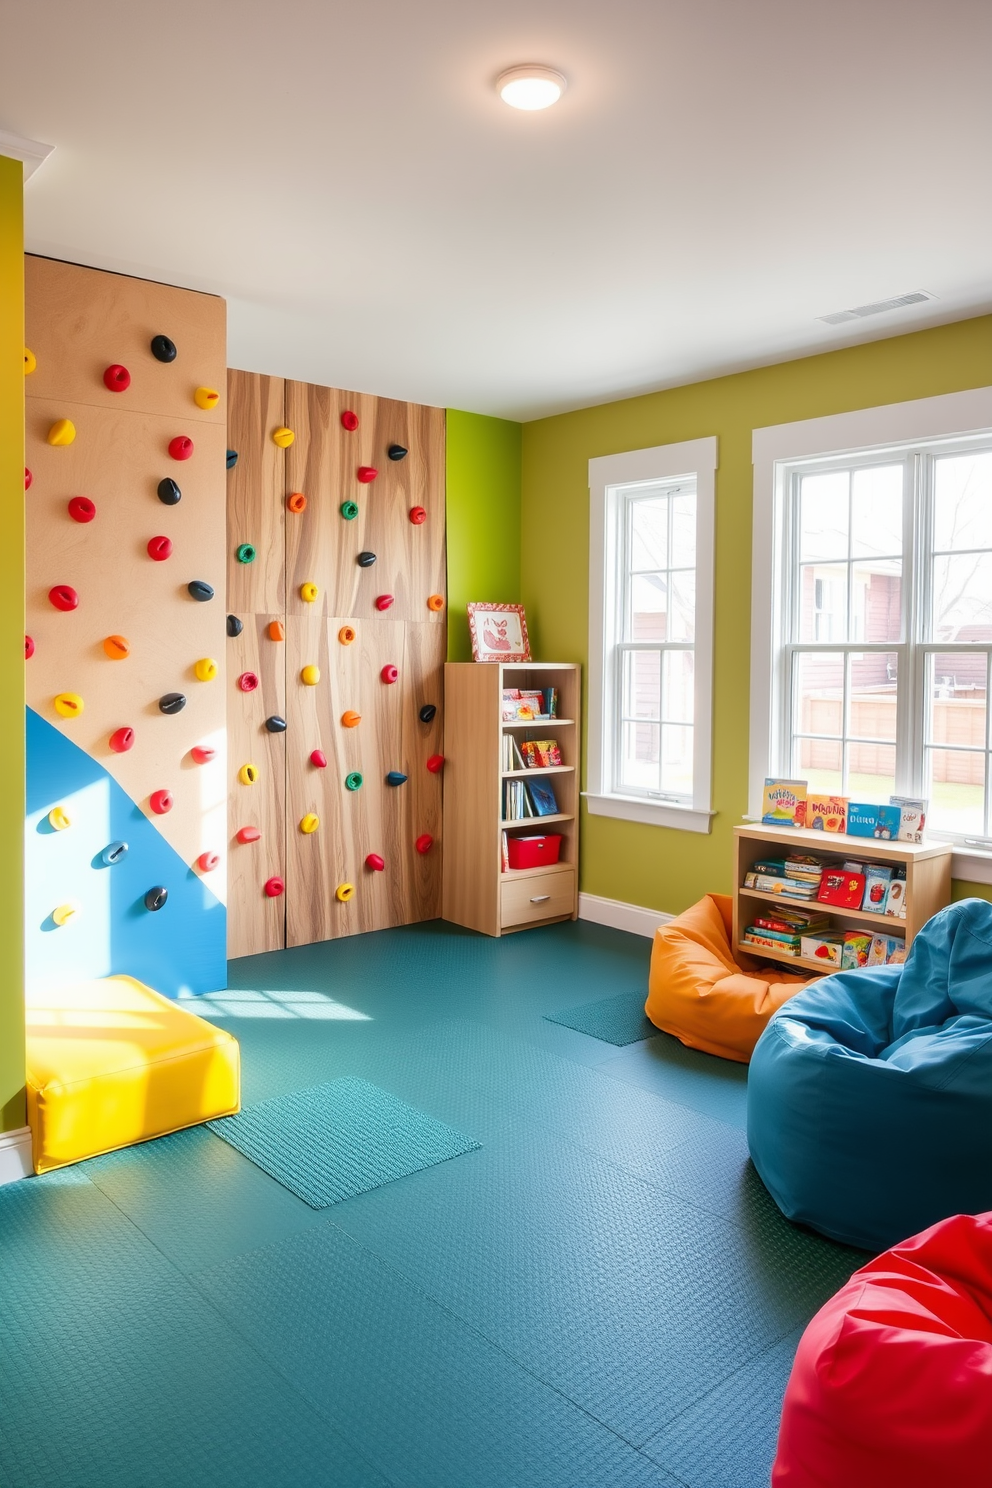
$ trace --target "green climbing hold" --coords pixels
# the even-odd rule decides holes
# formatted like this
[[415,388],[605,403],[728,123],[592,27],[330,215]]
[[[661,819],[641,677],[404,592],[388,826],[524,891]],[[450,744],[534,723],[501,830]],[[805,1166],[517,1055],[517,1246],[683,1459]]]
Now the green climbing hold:
[[361,773],[357,772],[350,772],[345,779],[345,787],[350,791],[355,791],[361,788],[363,781],[363,777]]
[[344,519],[349,521],[355,519],[359,513],[359,506],[353,501],[349,500],[342,503],[340,510],[341,514]]
[[256,555],[256,548],[251,544],[247,543],[243,543],[236,549],[236,557],[238,562],[244,564],[249,564],[255,561]]

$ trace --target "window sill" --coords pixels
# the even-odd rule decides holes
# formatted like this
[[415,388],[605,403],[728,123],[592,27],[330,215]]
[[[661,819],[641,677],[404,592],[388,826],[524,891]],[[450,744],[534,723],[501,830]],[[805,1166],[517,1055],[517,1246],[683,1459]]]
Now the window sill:
[[693,832],[708,834],[711,830],[711,820],[716,813],[670,803],[655,802],[639,797],[631,797],[615,794],[602,794],[583,792],[590,813],[623,820]]
[[972,848],[954,848],[952,860],[952,878],[985,885],[992,885],[992,852],[985,852]]

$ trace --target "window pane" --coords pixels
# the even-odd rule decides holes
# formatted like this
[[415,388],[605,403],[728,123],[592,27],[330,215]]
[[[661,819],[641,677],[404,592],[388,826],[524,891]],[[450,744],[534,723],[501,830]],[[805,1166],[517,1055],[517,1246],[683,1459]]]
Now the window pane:
[[695,601],[695,570],[684,570],[670,573],[671,591],[670,640],[691,642],[694,640]]
[[665,651],[662,661],[663,693],[663,710],[661,716],[666,723],[692,723],[694,718],[694,655],[692,651]]
[[659,766],[660,730],[658,725],[645,723],[624,723],[622,727],[618,787],[640,791],[659,789]]
[[816,564],[803,565],[800,570],[800,641],[839,642],[846,640],[848,564]]
[[865,468],[852,473],[851,556],[867,558],[901,556],[903,547],[903,502],[904,466],[900,465]]
[[668,579],[666,574],[635,575],[630,581],[630,609],[627,639],[638,641],[663,641],[667,639]]
[[[849,705],[850,709],[849,734],[855,738],[896,742],[898,653],[873,653],[852,653],[850,657]],[[852,759],[848,766],[853,772],[861,769]]]
[[668,567],[668,497],[635,499],[630,501],[631,523],[631,567],[633,571],[660,570]]
[[670,561],[672,568],[695,567],[696,559],[696,498],[694,493],[676,495],[672,499],[672,551]]
[[901,637],[901,559],[856,560],[851,566],[852,604],[852,641],[898,641]]
[[940,457],[934,460],[934,547],[936,551],[987,548],[992,548],[992,451],[973,454]]
[[894,746],[852,743],[848,747],[848,776],[846,792],[851,798],[869,802],[885,803],[895,791],[896,752]]
[[659,720],[661,697],[661,654],[657,652],[626,652],[624,658],[624,688],[622,704],[622,713],[625,718]]
[[932,829],[978,836],[985,835],[985,776],[986,754],[975,751],[955,751],[936,748],[927,750],[927,792],[930,803],[927,823]]
[[821,740],[797,739],[794,746],[794,761],[792,772],[795,777],[807,780],[810,793],[842,793],[842,743]]
[[800,479],[800,557],[803,562],[848,558],[848,470],[805,476]]
[[934,558],[933,566],[932,635],[938,641],[992,642],[992,553]]
[[841,737],[843,732],[844,653],[798,653],[794,659],[794,729],[796,733]]
[[693,730],[691,726],[663,725],[661,732],[662,761],[661,778],[661,788],[664,792],[681,795],[692,795],[692,770]]

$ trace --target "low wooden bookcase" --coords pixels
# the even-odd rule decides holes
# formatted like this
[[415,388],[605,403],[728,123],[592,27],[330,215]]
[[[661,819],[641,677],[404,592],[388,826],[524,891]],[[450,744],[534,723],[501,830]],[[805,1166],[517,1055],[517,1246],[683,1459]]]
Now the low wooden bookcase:
[[[835,932],[858,931],[905,937],[907,948],[928,919],[951,901],[951,845],[926,842],[921,844],[844,835],[791,827],[743,825],[735,827],[735,885],[733,899],[733,939],[736,950],[761,960],[773,960],[823,972],[823,962],[742,944],[743,933],[756,914],[777,904],[794,904],[822,911],[830,916]],[[906,869],[906,919],[889,917],[861,909],[847,909],[807,900],[795,900],[743,887],[745,877],[757,860],[792,853],[815,855],[829,864],[852,860],[883,863]]]
[[[443,918],[493,936],[577,916],[580,671],[576,664],[524,663],[449,663],[445,665]],[[516,821],[502,820],[504,780],[546,778],[552,782],[560,813]],[[514,871],[502,869],[501,833],[516,835],[562,834],[560,858],[556,864]],[[503,689],[558,689],[558,717],[536,721],[502,722]],[[502,766],[502,739],[509,732],[519,743],[553,737],[560,746],[562,765],[509,771]]]

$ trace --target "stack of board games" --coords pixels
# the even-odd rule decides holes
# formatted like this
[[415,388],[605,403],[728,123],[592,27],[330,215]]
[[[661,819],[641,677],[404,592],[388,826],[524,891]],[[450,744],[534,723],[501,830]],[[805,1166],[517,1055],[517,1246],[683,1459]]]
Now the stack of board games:
[[777,905],[756,916],[744,932],[742,943],[757,949],[771,949],[797,958],[801,953],[801,945],[805,936],[828,926],[830,921],[826,915],[785,905]]
[[804,901],[816,900],[824,865],[817,859],[797,854],[784,858],[759,859],[745,875],[744,887],[769,894]]

